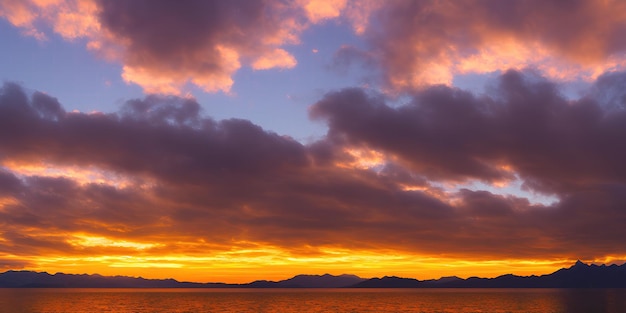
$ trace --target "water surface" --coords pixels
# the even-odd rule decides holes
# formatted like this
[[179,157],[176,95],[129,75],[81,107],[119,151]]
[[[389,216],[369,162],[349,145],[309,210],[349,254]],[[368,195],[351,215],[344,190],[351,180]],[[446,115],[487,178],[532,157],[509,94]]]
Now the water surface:
[[0,313],[83,313],[104,312],[127,313],[161,313],[232,312],[249,313],[270,312],[274,313],[351,312],[422,312],[427,313],[444,312],[467,313],[482,312],[557,313],[608,312],[613,313],[626,312],[626,289],[0,289]]

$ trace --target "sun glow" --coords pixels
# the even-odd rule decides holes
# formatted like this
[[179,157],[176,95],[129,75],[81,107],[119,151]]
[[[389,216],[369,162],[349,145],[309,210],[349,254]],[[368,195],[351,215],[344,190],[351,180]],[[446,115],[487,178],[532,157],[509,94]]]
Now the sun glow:
[[124,240],[116,240],[104,237],[95,236],[91,236],[78,234],[79,235],[73,235],[72,238],[67,240],[71,245],[78,247],[115,247],[128,248],[136,250],[144,250],[156,247],[162,246],[162,244],[154,243],[143,243],[135,242]]
[[[550,273],[560,268],[572,266],[576,259],[518,259],[476,260],[453,257],[420,255],[390,250],[360,250],[331,247],[319,248],[300,254],[280,247],[259,245],[255,248],[227,250],[188,254],[160,252],[151,253],[150,249],[160,245],[153,243],[142,243],[125,240],[116,241],[108,238],[82,235],[76,235],[69,242],[74,245],[96,248],[125,248],[128,253],[117,255],[72,255],[20,258],[29,262],[28,269],[70,273],[98,273],[104,275],[116,275],[139,276],[147,278],[163,278],[174,277],[181,281],[245,283],[260,279],[277,280],[286,279],[298,274],[319,274],[330,273],[336,275],[347,273],[367,278],[371,277],[392,276],[432,279],[447,276],[458,276],[464,278],[475,275],[485,277],[493,277],[509,273],[520,275],[526,275]],[[611,256],[600,260],[586,260],[593,262],[615,262],[626,257]]]

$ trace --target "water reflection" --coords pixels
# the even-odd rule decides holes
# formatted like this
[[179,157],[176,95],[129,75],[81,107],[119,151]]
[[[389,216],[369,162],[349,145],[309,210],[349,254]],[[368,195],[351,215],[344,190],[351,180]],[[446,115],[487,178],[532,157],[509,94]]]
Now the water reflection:
[[299,313],[328,312],[421,312],[425,313],[446,312],[474,313],[479,312],[523,312],[552,313],[605,312],[609,313],[626,312],[626,289],[438,289],[169,289],[0,289],[0,311],[8,313],[70,313],[113,312],[117,313],[206,312],[271,312],[280,313],[295,312]]
[[626,312],[626,293],[624,289],[570,289],[566,290],[564,289],[559,291],[559,303],[563,304],[562,312],[580,313],[587,312],[598,312],[617,313]]

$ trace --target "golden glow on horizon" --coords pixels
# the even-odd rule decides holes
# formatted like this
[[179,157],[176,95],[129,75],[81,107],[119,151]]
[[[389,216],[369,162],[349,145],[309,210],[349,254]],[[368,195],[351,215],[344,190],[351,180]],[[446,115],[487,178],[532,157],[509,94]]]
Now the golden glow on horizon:
[[[569,267],[575,262],[575,258],[555,259],[512,259],[482,260],[464,259],[459,257],[429,256],[406,253],[391,250],[383,251],[354,250],[330,247],[316,248],[314,254],[310,251],[299,254],[278,247],[258,245],[254,247],[192,254],[168,253],[167,249],[151,252],[149,248],[158,247],[160,243],[139,243],[125,240],[117,241],[105,237],[83,236],[79,244],[91,247],[120,247],[130,249],[126,255],[80,255],[34,256],[28,257],[3,255],[0,259],[17,260],[30,264],[25,269],[38,271],[111,275],[141,276],[147,278],[174,278],[181,281],[244,283],[260,279],[277,280],[286,279],[298,274],[354,274],[365,278],[387,276],[396,276],[422,279],[434,279],[446,276],[458,276],[464,278],[471,276],[492,277],[510,273],[518,275],[538,275],[550,273],[560,268]],[[626,256],[607,256],[603,258],[583,261],[590,263],[620,263]]]
[[[520,275],[545,274],[574,263],[575,259],[542,260],[530,259],[476,260],[469,256],[426,256],[405,251],[348,249],[334,246],[315,247],[311,246],[289,249],[258,242],[242,241],[233,241],[226,244],[211,243],[203,239],[184,237],[169,237],[165,234],[147,238],[124,236],[132,229],[97,221],[85,219],[77,222],[90,228],[104,230],[117,234],[115,238],[100,234],[84,233],[56,234],[52,232],[43,233],[38,229],[20,229],[21,234],[27,237],[40,239],[44,242],[64,242],[71,248],[62,254],[56,254],[46,249],[18,256],[0,256],[0,261],[8,259],[8,264],[23,264],[24,269],[64,273],[139,276],[150,278],[173,278],[184,281],[244,283],[259,279],[280,280],[299,274],[354,274],[364,277],[369,277],[390,275],[423,279],[429,279],[455,275],[463,278],[471,275],[490,277],[511,273]],[[81,168],[5,161],[3,165],[19,176],[70,177],[81,184],[102,183],[117,186],[127,186],[136,182],[93,167]],[[385,155],[374,150],[353,150],[345,151],[354,158],[350,166],[365,169],[374,168],[386,162]],[[429,193],[444,200],[455,192],[451,189],[433,187],[407,186],[405,190],[417,190]],[[583,260],[594,262],[617,262],[626,258],[618,256],[608,256],[599,260]],[[0,212],[4,206],[18,204],[16,199],[3,197],[0,201]],[[510,172],[512,168],[502,165],[501,170]],[[5,242],[0,232],[0,242]]]

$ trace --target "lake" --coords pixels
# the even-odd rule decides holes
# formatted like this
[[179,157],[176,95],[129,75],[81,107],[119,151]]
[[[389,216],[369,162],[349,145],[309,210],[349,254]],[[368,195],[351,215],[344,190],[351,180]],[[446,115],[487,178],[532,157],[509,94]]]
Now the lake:
[[604,312],[626,312],[626,289],[0,289],[0,313],[85,313],[104,312],[127,313],[155,313],[168,312],[185,313],[208,312],[270,312],[274,313],[293,312],[301,313],[326,312],[422,312],[426,313],[443,312],[467,313],[472,312],[568,313],[589,312],[599,313]]

